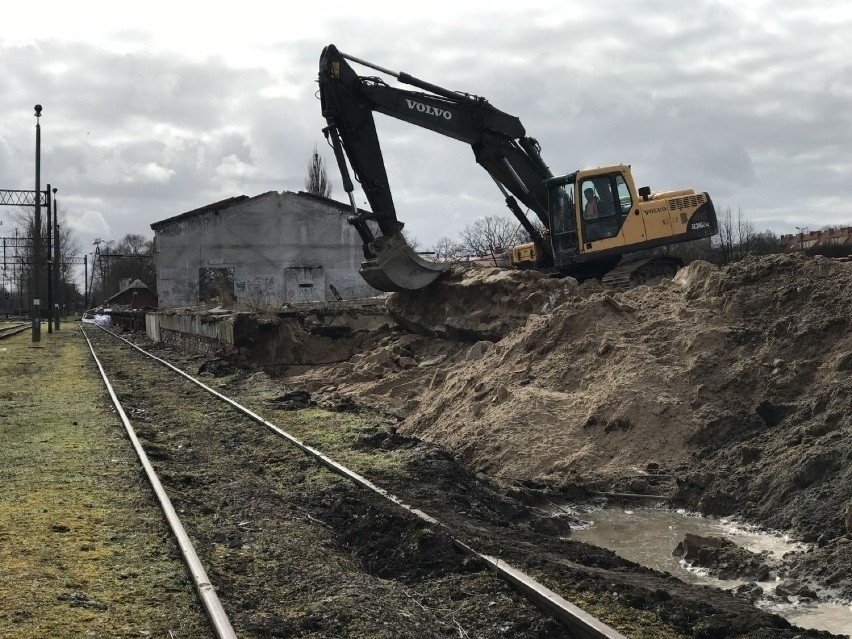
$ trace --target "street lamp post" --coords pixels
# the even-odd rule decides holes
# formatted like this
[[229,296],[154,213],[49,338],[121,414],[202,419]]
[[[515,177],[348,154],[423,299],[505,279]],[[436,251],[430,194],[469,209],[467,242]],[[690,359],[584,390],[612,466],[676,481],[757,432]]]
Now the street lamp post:
[[36,120],[35,179],[35,197],[33,249],[33,263],[31,269],[32,290],[31,295],[32,303],[31,307],[32,323],[32,342],[40,342],[41,337],[40,324],[39,294],[41,281],[41,218],[40,179],[40,157],[41,135],[39,120],[41,116],[42,106],[37,103],[34,108]]
[[88,290],[89,285],[88,280],[88,253],[84,257],[84,313],[88,308]]

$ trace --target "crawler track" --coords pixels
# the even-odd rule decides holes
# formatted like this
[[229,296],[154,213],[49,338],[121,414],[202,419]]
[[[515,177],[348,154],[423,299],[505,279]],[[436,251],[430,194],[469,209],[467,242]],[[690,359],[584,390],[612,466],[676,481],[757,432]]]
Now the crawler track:
[[[146,365],[163,364],[182,377],[181,382],[171,379],[166,382],[175,393],[180,393],[185,399],[206,394],[210,399],[199,402],[218,417],[225,406],[236,410],[231,425],[235,432],[246,431],[245,420],[252,422],[255,431],[259,431],[258,425],[264,427],[267,432],[291,445],[328,470],[351,483],[351,487],[344,490],[348,493],[355,490],[361,493],[356,498],[367,510],[376,509],[385,511],[381,517],[396,520],[388,525],[394,528],[411,527],[415,535],[437,534],[446,540],[435,542],[446,553],[448,543],[454,546],[458,555],[456,562],[460,567],[466,564],[465,555],[473,559],[505,581],[512,588],[498,586],[482,571],[474,570],[471,579],[464,580],[460,574],[452,577],[459,582],[453,586],[462,591],[484,590],[481,595],[493,598],[495,589],[500,591],[500,596],[517,605],[516,622],[519,628],[530,623],[531,617],[535,628],[549,628],[543,636],[538,630],[530,636],[601,638],[615,639],[623,636],[520,571],[493,557],[479,553],[463,542],[450,536],[445,528],[433,518],[417,509],[406,505],[371,482],[303,443],[276,426],[164,361],[153,357],[126,341],[134,349],[133,354],[122,346],[122,357],[128,360],[134,358],[135,365],[143,362],[142,357],[148,357]],[[88,330],[83,332],[91,336],[94,350],[98,350],[118,380],[117,387],[122,388],[120,380],[128,375],[126,365],[116,367],[117,355],[115,344],[106,344],[108,332]],[[561,622],[563,626],[561,630],[541,619],[535,620],[537,613],[516,596],[515,590],[520,592],[537,607]],[[422,564],[423,568],[434,562],[434,548],[425,547],[419,551],[419,556],[409,557],[413,565]],[[132,415],[146,409],[137,408],[141,398],[135,390],[128,412]],[[236,618],[235,625],[239,628],[239,617],[258,611],[246,610],[238,605],[239,611],[228,613]],[[162,459],[173,455],[154,445],[153,457]],[[225,608],[234,606],[227,593],[222,596]],[[399,588],[399,595],[410,598],[406,585]],[[441,621],[433,630],[435,636],[442,636]],[[207,404],[213,397],[220,401],[221,406]],[[214,573],[221,573],[225,567],[219,566],[212,569]],[[308,515],[309,521],[322,521],[317,517]],[[356,511],[354,518],[364,518],[364,514]],[[459,621],[460,632],[467,625]],[[228,532],[220,531],[220,536],[228,537]],[[527,636],[521,632],[516,632],[513,636]],[[491,634],[476,632],[479,637]],[[117,395],[128,394],[119,390]],[[192,392],[186,388],[192,384]],[[201,505],[201,511],[209,508]],[[387,552],[394,552],[393,548],[388,548]],[[186,527],[193,528],[191,521]],[[200,546],[206,545],[202,538]],[[447,577],[437,576],[441,581]],[[168,477],[164,482],[168,488]]]

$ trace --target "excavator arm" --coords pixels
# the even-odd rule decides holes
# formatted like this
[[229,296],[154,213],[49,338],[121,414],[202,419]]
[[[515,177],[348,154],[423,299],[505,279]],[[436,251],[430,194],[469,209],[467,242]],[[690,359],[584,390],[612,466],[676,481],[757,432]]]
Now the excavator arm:
[[[446,270],[447,265],[427,261],[413,251],[401,234],[402,225],[397,217],[373,117],[375,111],[448,136],[470,145],[476,160],[494,180],[506,199],[507,204],[547,259],[552,260],[552,248],[518,206],[518,200],[536,214],[544,227],[549,227],[546,179],[553,176],[540,155],[540,148],[536,140],[527,136],[519,119],[495,108],[484,98],[439,87],[402,73],[396,73],[340,52],[333,44],[323,50],[320,60],[319,84],[322,113],[328,124],[323,130],[333,148],[352,210],[349,220],[362,238],[366,260],[360,271],[365,280],[375,288],[386,291],[411,290],[426,287]],[[389,86],[378,77],[362,77],[355,73],[347,59],[395,77],[401,82],[424,90],[411,91]],[[346,158],[370,205],[371,212],[361,211],[356,207]]]

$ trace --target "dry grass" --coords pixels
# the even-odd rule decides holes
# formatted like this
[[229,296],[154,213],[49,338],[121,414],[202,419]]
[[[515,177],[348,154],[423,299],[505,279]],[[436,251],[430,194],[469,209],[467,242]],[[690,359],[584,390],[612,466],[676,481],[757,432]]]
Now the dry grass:
[[155,637],[205,637],[212,636],[161,516],[118,419],[113,414],[78,330],[70,324],[54,335],[43,335],[38,348],[31,343],[28,332],[0,343],[0,517],[0,638]]

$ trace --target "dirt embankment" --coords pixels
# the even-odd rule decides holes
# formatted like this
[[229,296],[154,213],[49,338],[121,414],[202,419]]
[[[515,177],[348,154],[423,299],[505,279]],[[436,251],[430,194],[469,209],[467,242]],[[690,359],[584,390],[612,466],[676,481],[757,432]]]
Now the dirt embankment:
[[741,513],[772,526],[795,529],[814,538],[844,534],[844,508],[852,493],[852,392],[852,334],[852,264],[823,259],[777,256],[748,260],[721,270],[699,262],[681,271],[675,281],[620,293],[600,292],[570,298],[549,313],[531,316],[522,328],[509,332],[498,342],[476,344],[441,380],[433,378],[401,430],[448,446],[485,473],[563,484],[634,476],[651,463],[671,471],[682,480],[677,493],[679,502],[712,514]]
[[388,304],[391,313],[410,330],[420,330],[425,336],[387,327],[349,361],[309,371],[291,381],[330,396],[348,396],[399,415],[400,432],[445,446],[473,469],[497,477],[545,483],[554,487],[591,486],[644,493],[653,488],[641,476],[650,469],[669,480],[668,491],[676,504],[709,514],[734,515],[819,542],[821,552],[852,559],[852,544],[843,543],[847,507],[852,491],[852,262],[795,255],[778,255],[749,259],[722,269],[699,261],[681,270],[675,280],[618,293],[545,278],[533,273],[487,271],[470,277],[460,273],[417,298],[393,295]]

